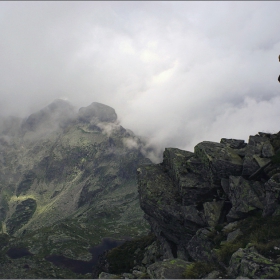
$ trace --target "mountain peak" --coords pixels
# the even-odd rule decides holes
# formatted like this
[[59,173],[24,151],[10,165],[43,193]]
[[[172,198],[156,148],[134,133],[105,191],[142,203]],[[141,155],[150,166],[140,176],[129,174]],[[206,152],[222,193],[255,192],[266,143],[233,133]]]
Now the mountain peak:
[[112,107],[96,102],[93,102],[92,104],[86,107],[83,107],[79,109],[78,117],[80,121],[86,122],[90,122],[97,119],[98,120],[102,122],[115,122],[117,119],[117,115],[115,111]]

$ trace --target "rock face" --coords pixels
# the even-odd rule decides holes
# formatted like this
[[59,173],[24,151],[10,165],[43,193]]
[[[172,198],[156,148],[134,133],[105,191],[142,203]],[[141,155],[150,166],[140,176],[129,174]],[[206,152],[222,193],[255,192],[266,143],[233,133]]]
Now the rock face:
[[[256,227],[256,224],[250,224],[252,219],[263,219],[272,215],[276,218],[280,213],[280,151],[280,132],[276,134],[260,133],[254,136],[250,136],[248,144],[241,140],[223,138],[220,143],[205,141],[195,146],[194,153],[174,148],[166,148],[163,157],[163,163],[156,165],[140,166],[137,170],[140,205],[145,213],[145,217],[150,224],[152,232],[156,235],[162,260],[171,258],[200,263],[216,264],[216,268],[223,266],[223,271],[227,270],[228,275],[224,275],[222,271],[216,272],[223,276],[257,278],[278,276],[279,266],[276,259],[269,261],[257,251],[242,249],[234,253],[242,244],[248,243],[247,236],[250,228]],[[259,237],[251,237],[262,244],[257,246],[261,253],[272,245],[272,239],[265,241]],[[148,267],[164,272],[165,266],[162,262],[157,261]],[[165,276],[149,272],[151,278],[163,278]],[[232,256],[225,252],[233,253],[229,268],[225,260]],[[260,222],[259,231],[266,231],[265,226]],[[268,256],[272,251],[268,251]]]

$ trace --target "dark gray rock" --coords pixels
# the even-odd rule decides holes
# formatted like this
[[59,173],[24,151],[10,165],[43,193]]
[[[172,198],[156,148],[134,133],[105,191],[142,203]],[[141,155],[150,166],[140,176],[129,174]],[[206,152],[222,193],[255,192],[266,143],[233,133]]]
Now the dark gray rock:
[[245,140],[230,139],[222,138],[220,142],[220,143],[225,144],[231,148],[236,149],[244,148],[247,144],[243,141]]
[[275,152],[273,147],[270,142],[271,141],[268,141],[264,143],[262,149],[262,157],[266,158],[270,158],[270,157],[274,156]]
[[205,180],[209,181],[213,184],[219,184],[222,177],[223,178],[228,178],[229,175],[234,175],[236,176],[241,175],[243,162],[241,158],[237,155],[233,149],[229,147],[225,144],[206,141],[204,141],[196,145],[194,149],[196,157],[203,163],[204,169],[201,174],[201,175]]
[[228,196],[232,204],[232,207],[230,211],[227,215],[227,218],[229,222],[243,218],[251,211],[257,209],[264,209],[264,200],[265,196],[264,187],[260,182],[256,181],[249,181],[239,176],[230,176],[229,179],[229,186],[230,184]]
[[175,148],[166,148],[163,154],[163,162],[164,166],[168,169],[169,174],[173,179],[173,180],[179,184],[182,177],[183,176],[187,173],[188,173],[186,166],[186,161],[190,158],[194,156],[194,153],[193,153]]
[[228,271],[229,276],[233,278],[240,276],[256,279],[262,278],[263,279],[279,278],[280,268],[280,264],[276,264],[272,262],[272,261],[257,253],[254,247],[246,248],[240,248],[232,255],[229,266]]
[[263,216],[269,216],[275,214],[280,214],[280,173],[278,173],[274,175],[264,184],[265,190],[265,207],[263,212]]
[[222,210],[224,206],[224,201],[222,200],[220,201],[205,202],[203,205],[205,218],[205,219],[210,227],[215,227],[219,222],[221,218],[222,214]]
[[213,198],[218,198],[217,191],[219,188],[220,190],[220,186],[215,185],[211,185],[210,183],[206,181],[197,174],[192,173],[188,173],[182,181],[179,187],[179,192],[182,198],[182,204],[185,205],[201,205],[206,201],[212,201]]
[[199,228],[206,225],[203,217],[203,213],[199,213],[195,206],[183,206],[181,198],[178,189],[166,172],[165,173],[160,165],[147,165],[138,168],[138,180],[140,205],[146,214],[146,216],[153,230],[156,231],[156,235],[164,234],[167,239],[177,244],[181,243],[181,240],[186,240],[186,243]]
[[189,254],[193,260],[203,262],[209,262],[213,261],[213,255],[212,250],[214,246],[214,245],[210,238],[209,237],[211,236],[212,232],[210,229],[204,228],[197,231],[197,232],[189,242],[187,246],[187,249]]
[[235,231],[230,232],[227,236],[227,242],[232,242],[240,236],[243,235],[242,231],[240,229],[236,229]]

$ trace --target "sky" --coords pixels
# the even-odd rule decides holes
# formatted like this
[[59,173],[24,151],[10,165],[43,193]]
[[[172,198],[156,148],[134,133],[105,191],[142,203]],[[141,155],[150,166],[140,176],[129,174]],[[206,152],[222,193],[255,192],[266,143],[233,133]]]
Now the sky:
[[247,142],[249,136],[262,132],[277,133],[280,129],[280,85],[277,79],[280,73],[280,65],[278,58],[280,51],[280,1],[234,1],[201,1],[138,1],[76,1],[27,1],[0,1],[0,115],[13,115],[24,117],[46,106],[55,99],[60,98],[67,100],[78,108],[87,106],[94,102],[98,102],[114,107],[122,126],[132,130],[135,134],[148,138],[151,144],[161,149],[168,147],[175,147],[192,151],[195,145],[202,141],[212,141],[219,142],[221,138],[243,139]]

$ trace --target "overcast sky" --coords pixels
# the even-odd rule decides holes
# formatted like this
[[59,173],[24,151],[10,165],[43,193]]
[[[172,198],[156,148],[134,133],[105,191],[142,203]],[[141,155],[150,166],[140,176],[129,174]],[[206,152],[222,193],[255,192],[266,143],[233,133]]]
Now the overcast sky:
[[78,107],[87,106],[93,102],[101,102],[114,108],[123,127],[133,130],[136,134],[150,138],[151,142],[161,147],[176,147],[193,151],[193,147],[199,142],[206,140],[219,142],[222,137],[248,140],[248,136],[261,131],[277,133],[280,129],[280,85],[277,80],[280,70],[278,59],[280,52],[280,2],[258,1],[240,2],[199,2],[195,1],[167,2],[136,2],[56,1],[5,2],[0,1],[0,114],[25,116],[47,105],[57,98],[65,98]]

